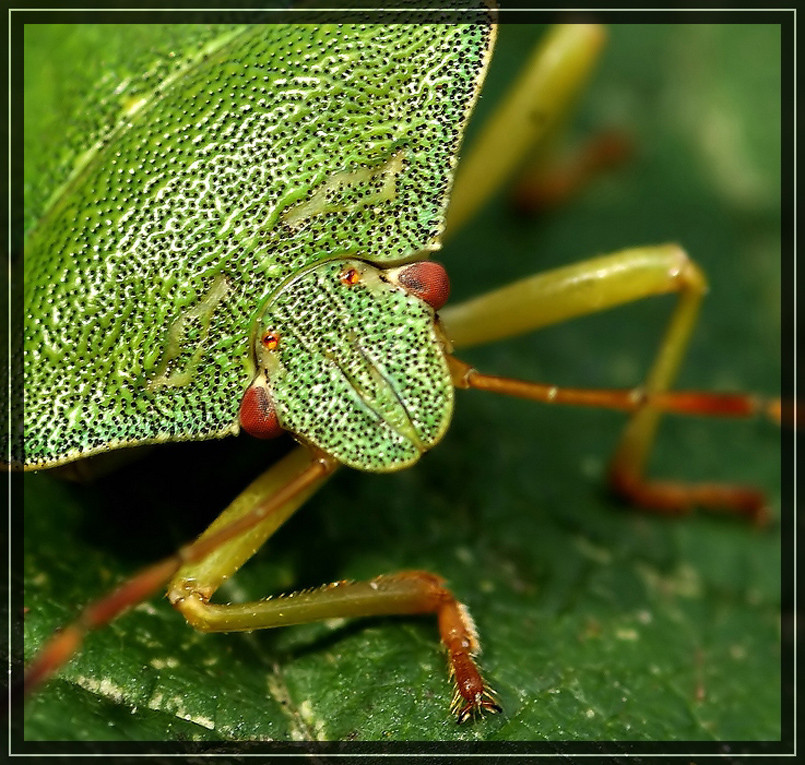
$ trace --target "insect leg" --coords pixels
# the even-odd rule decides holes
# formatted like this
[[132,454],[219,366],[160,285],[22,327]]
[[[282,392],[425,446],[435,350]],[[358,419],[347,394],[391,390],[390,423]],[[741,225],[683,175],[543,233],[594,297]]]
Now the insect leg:
[[[492,692],[485,684],[473,657],[480,651],[475,629],[467,611],[435,575],[418,570],[377,577],[365,582],[339,582],[316,589],[242,604],[215,604],[209,602],[213,594],[318,487],[324,475],[299,490],[299,491],[242,534],[215,545],[203,556],[195,556],[176,572],[168,587],[168,598],[194,628],[206,632],[226,632],[278,627],[332,618],[437,613],[441,638],[448,651],[450,673],[455,678],[457,690],[453,708],[460,722],[483,710],[498,711]],[[225,530],[253,515],[253,508],[281,489],[288,475],[297,475],[311,459],[307,450],[299,448],[260,477],[232,502],[194,544],[208,546]]]
[[445,225],[445,235],[453,233],[522,165],[524,156],[536,145],[543,145],[559,132],[576,95],[583,87],[597,59],[605,39],[604,27],[594,24],[564,24],[553,27],[536,48],[532,56],[494,114],[484,125],[467,153],[461,158],[452,192]]
[[595,133],[583,142],[549,162],[541,158],[525,171],[514,185],[511,196],[515,210],[525,215],[534,215],[559,207],[569,202],[572,197],[578,194],[596,177],[627,162],[634,153],[633,141],[624,131],[610,129]]
[[230,514],[225,521],[195,541],[184,546],[171,556],[142,570],[111,593],[86,607],[77,620],[53,636],[36,655],[26,671],[23,690],[26,695],[47,679],[77,652],[87,632],[104,626],[124,611],[151,596],[184,566],[189,566],[227,550],[230,542],[249,537],[249,532],[256,527],[262,532],[261,524],[275,528],[293,512],[337,466],[327,458],[312,458],[307,450],[300,448],[258,478],[229,508],[237,504],[245,494],[249,497],[248,508],[240,504],[241,512]]
[[316,588],[252,602],[235,604],[212,604],[190,584],[182,590],[174,587],[168,595],[191,625],[203,632],[245,631],[286,626],[336,618],[433,613],[437,615],[441,639],[447,649],[450,674],[454,677],[456,688],[452,709],[459,723],[482,711],[501,711],[494,699],[494,693],[483,680],[474,658],[480,650],[474,624],[466,609],[442,583],[440,578],[426,571],[405,571],[360,582],[342,581]]
[[610,465],[610,484],[617,494],[649,510],[669,514],[687,513],[695,506],[725,510],[748,517],[761,524],[769,514],[762,493],[752,488],[711,484],[695,485],[645,480],[645,468],[662,411],[721,416],[751,416],[759,412],[779,421],[780,401],[763,401],[745,394],[669,392],[696,319],[699,306],[707,287],[703,273],[676,244],[630,249],[531,277],[439,312],[447,334],[456,348],[491,341],[656,294],[678,293],[678,301],[652,367],[642,387],[631,391],[575,391],[481,375],[453,361],[454,382],[460,387],[477,387],[547,402],[603,406],[633,412]]
[[[206,555],[184,563],[172,576],[167,589],[168,598],[175,605],[189,592],[194,592],[207,599],[250,558],[265,542],[322,484],[325,476],[303,488],[282,504],[277,505],[256,524],[252,524],[246,531],[212,547]],[[252,516],[256,509],[279,493],[291,478],[305,469],[311,461],[311,453],[307,448],[299,446],[257,478],[236,497],[198,538],[194,544],[206,544],[217,537],[221,531]],[[332,466],[328,472],[332,472],[336,466]]]

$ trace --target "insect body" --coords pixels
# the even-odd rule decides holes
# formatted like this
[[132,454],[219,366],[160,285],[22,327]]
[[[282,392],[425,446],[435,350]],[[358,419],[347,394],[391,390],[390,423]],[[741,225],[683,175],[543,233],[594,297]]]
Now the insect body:
[[[49,467],[119,447],[170,440],[203,439],[237,433],[241,426],[263,437],[287,429],[322,454],[288,498],[340,463],[376,472],[408,467],[443,436],[453,408],[453,385],[445,354],[449,343],[434,323],[434,309],[447,295],[444,271],[398,265],[421,259],[438,247],[452,171],[463,127],[478,91],[493,38],[493,27],[487,23],[374,26],[269,25],[228,29],[183,62],[178,72],[135,99],[126,94],[123,114],[100,125],[95,145],[78,157],[29,238],[25,256],[24,386],[28,392],[23,431],[12,446],[13,459],[29,468]],[[438,610],[446,631],[458,620],[450,665],[467,700],[456,705],[461,718],[485,705],[494,709],[470,656],[477,650],[472,621],[433,576],[423,574],[375,581],[367,592],[388,604],[354,608],[355,594],[345,613]],[[171,599],[202,629],[234,628],[230,614],[215,626],[193,611],[196,594],[179,585]],[[326,616],[313,605],[294,620]],[[81,630],[99,622],[94,616],[84,620]],[[181,554],[188,563],[204,556]],[[52,368],[60,370],[54,390]]]
[[[29,400],[25,418],[25,465],[46,467],[115,447],[155,441],[202,439],[238,432],[237,407],[254,364],[251,339],[266,310],[284,312],[278,322],[297,321],[296,334],[304,332],[299,308],[312,292],[327,293],[326,272],[352,256],[381,265],[422,257],[437,246],[451,168],[491,38],[488,26],[389,28],[381,34],[355,28],[350,36],[335,29],[294,26],[232,29],[184,63],[184,70],[141,96],[118,121],[101,126],[96,144],[78,159],[62,190],[30,237],[26,254],[26,389],[44,393]],[[310,331],[320,332],[324,317],[357,310],[340,341],[355,347],[374,313],[369,304],[347,306],[348,295],[367,294],[361,287],[332,298],[327,308],[309,306]],[[295,380],[280,403],[299,410],[311,374],[298,350],[307,339],[287,334],[281,364],[296,363],[293,372],[276,374],[271,386]],[[318,416],[317,433],[344,412],[308,409],[308,416]],[[48,394],[53,366],[61,370],[58,394]],[[421,346],[419,334],[413,329],[396,337]],[[430,71],[415,85],[406,67]],[[298,49],[311,49],[307,63],[290,60]],[[289,429],[297,430],[298,418],[287,412]],[[446,369],[442,367],[439,387],[445,389]],[[329,386],[320,393],[333,406]]]
[[[390,101],[411,90],[417,104],[406,122],[361,119],[359,96],[344,98],[343,120],[318,104],[339,103],[336,93],[311,90],[312,74],[299,75],[289,92],[302,94],[267,123],[281,126],[259,131],[261,100],[276,96],[277,67],[258,67],[255,51],[268,44],[253,29],[232,33],[251,71],[244,79],[242,132],[220,124],[222,140],[238,148],[246,130],[255,135],[255,151],[263,150],[264,133],[284,139],[303,158],[298,176],[256,194],[237,163],[254,159],[248,152],[202,154],[187,124],[215,125],[216,87],[207,88],[194,124],[170,98],[171,89],[153,91],[153,109],[164,125],[157,131],[142,111],[120,141],[140,148],[179,170],[153,182],[144,166],[141,185],[169,204],[189,207],[200,222],[201,241],[182,228],[183,215],[159,216],[155,206],[115,212],[119,199],[76,232],[52,223],[70,218],[66,201],[31,236],[31,294],[26,390],[51,390],[45,358],[62,359],[68,389],[36,399],[35,417],[27,419],[26,454],[33,466],[49,465],[122,444],[225,435],[241,427],[257,435],[272,435],[282,425],[333,462],[381,471],[411,463],[442,436],[452,409],[452,384],[477,384],[479,380],[446,356],[450,334],[433,322],[433,310],[440,308],[445,288],[438,271],[420,279],[408,264],[435,247],[444,210],[452,163],[465,117],[479,85],[490,40],[487,26],[444,32],[445,51],[434,54],[432,30],[427,43],[372,30],[334,42],[325,65],[305,59],[322,79],[335,80],[335,63],[372,70],[367,49],[375,49],[382,64],[390,49],[406,59],[419,50],[430,67],[412,65],[401,86],[384,88],[370,78],[358,85],[354,74],[344,81],[373,97],[371,112],[387,113]],[[125,236],[118,241],[120,295],[85,288],[83,274],[76,270],[76,285],[50,279],[49,253],[64,253],[75,244],[94,263],[90,229],[106,219],[124,229],[134,221],[152,259],[153,296],[137,279],[137,250]],[[398,604],[375,613],[438,610],[422,601],[445,598],[439,581],[423,576],[370,580],[365,589],[334,588],[357,600],[387,586]],[[194,578],[187,575],[171,588],[171,599],[201,629],[270,627],[271,614],[260,625],[230,609],[220,615],[184,583]],[[111,186],[115,171],[90,157],[69,182],[69,209],[82,210],[81,192]],[[454,673],[475,650],[473,629],[461,608],[444,611],[443,640],[458,628],[469,649],[452,660]],[[54,324],[41,324],[59,298],[72,299],[70,314],[83,333],[71,345],[68,332],[54,336]],[[189,70],[199,83],[221,68],[227,41]],[[460,719],[494,703],[469,678],[469,704],[458,702]],[[171,246],[193,252],[177,274],[162,259]],[[287,170],[285,156],[269,156],[250,177],[258,182],[265,166]],[[225,208],[226,192],[205,197],[206,183],[244,200],[238,210]],[[322,116],[325,127],[300,136],[299,125]],[[674,249],[655,253],[679,270],[684,262]],[[428,121],[434,105],[451,111],[446,120]],[[418,100],[414,71],[428,72]],[[170,107],[175,109],[183,138],[170,128]],[[225,64],[223,70],[239,78],[242,62]],[[360,614],[342,605],[322,616]],[[336,33],[318,29],[319,50]],[[229,173],[218,164],[228,157],[240,171]],[[162,148],[168,140],[178,141],[176,155]],[[92,368],[92,347],[106,351]],[[141,171],[129,161],[122,178]],[[620,257],[612,261],[621,269],[634,261]],[[155,219],[165,225],[158,232],[147,226]],[[201,92],[201,85],[183,88],[192,95]],[[105,268],[87,269],[102,280]],[[299,598],[302,610],[319,608]],[[298,461],[285,479],[301,469]],[[101,330],[89,318],[101,317]]]

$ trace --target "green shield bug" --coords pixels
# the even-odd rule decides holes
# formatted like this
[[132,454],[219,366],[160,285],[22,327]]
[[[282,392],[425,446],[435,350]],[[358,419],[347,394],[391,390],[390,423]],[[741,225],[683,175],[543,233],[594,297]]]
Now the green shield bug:
[[[367,244],[359,239],[361,231],[359,222],[356,229],[352,225],[345,227],[351,232],[348,236],[355,236],[352,246],[345,246],[339,241],[338,257],[324,258],[303,266],[294,265],[292,272],[294,277],[279,275],[279,284],[288,285],[287,291],[277,290],[278,299],[273,301],[262,291],[254,299],[254,306],[248,310],[248,316],[240,306],[237,310],[246,316],[245,327],[241,348],[247,348],[246,352],[240,354],[240,362],[229,372],[224,370],[212,376],[222,383],[220,400],[216,398],[219,394],[218,390],[213,391],[206,384],[197,390],[193,387],[200,378],[201,370],[210,367],[205,354],[210,349],[214,359],[228,358],[239,355],[221,344],[226,340],[221,337],[221,326],[232,327],[231,317],[225,321],[219,317],[219,312],[232,293],[233,288],[229,277],[216,279],[212,261],[210,263],[210,272],[191,293],[188,288],[187,294],[178,299],[167,301],[161,300],[153,306],[148,306],[154,313],[165,312],[171,315],[160,315],[159,320],[163,341],[158,349],[152,348],[152,357],[147,360],[150,365],[147,375],[136,368],[138,363],[145,367],[146,360],[139,361],[130,357],[123,357],[113,354],[104,345],[104,341],[112,337],[112,332],[104,327],[92,329],[96,333],[92,339],[92,343],[98,343],[104,352],[98,355],[99,363],[108,364],[121,363],[121,368],[131,372],[132,385],[139,385],[136,390],[141,391],[143,400],[158,402],[156,409],[166,420],[182,430],[180,434],[194,433],[199,437],[213,434],[212,430],[206,432],[199,430],[193,431],[194,423],[210,424],[216,422],[214,414],[217,406],[228,412],[223,418],[229,417],[229,423],[236,422],[246,392],[250,390],[256,391],[267,390],[275,404],[278,421],[283,424],[300,422],[294,428],[299,436],[311,442],[328,454],[335,456],[339,461],[350,463],[346,451],[342,453],[338,452],[342,440],[336,431],[327,431],[315,439],[309,434],[322,426],[304,424],[304,419],[309,413],[304,405],[315,400],[316,391],[311,390],[305,395],[305,390],[319,384],[318,380],[305,381],[305,389],[295,388],[289,391],[287,398],[279,394],[279,383],[275,382],[278,377],[276,372],[272,381],[272,372],[280,363],[285,369],[298,360],[297,356],[282,358],[280,354],[289,353],[295,348],[292,343],[310,345],[306,337],[302,335],[302,329],[292,326],[291,316],[298,310],[304,319],[305,309],[311,309],[319,295],[335,294],[340,301],[353,299],[358,300],[362,292],[372,280],[376,280],[384,295],[390,295],[396,300],[404,302],[423,312],[428,313],[427,302],[411,297],[411,292],[394,284],[392,279],[381,278],[376,272],[376,266],[379,259],[375,256],[369,257],[362,248]],[[357,150],[354,144],[357,139],[345,140],[345,154],[339,159],[333,159],[333,165],[319,176],[309,182],[306,189],[297,188],[293,199],[283,200],[283,212],[278,214],[270,224],[268,217],[262,218],[256,226],[260,232],[243,231],[243,247],[245,252],[258,247],[253,242],[245,240],[251,236],[266,236],[270,238],[271,233],[282,228],[286,233],[281,242],[294,241],[292,236],[311,234],[311,226],[320,225],[324,228],[324,235],[319,228],[314,241],[321,241],[320,235],[327,239],[327,216],[338,217],[340,208],[346,209],[360,220],[362,211],[367,212],[390,202],[387,187],[393,181],[395,198],[399,199],[399,187],[402,170],[396,170],[398,164],[405,164],[412,150],[400,141],[400,135],[386,136],[381,126],[377,126],[372,141],[375,152],[370,162],[357,158],[351,164],[346,157]],[[308,717],[302,702],[313,691],[315,684],[303,686],[305,669],[301,666],[305,661],[304,640],[314,644],[318,641],[324,640],[323,633],[314,631],[321,628],[312,626],[308,628],[300,628],[300,643],[282,644],[283,638],[269,637],[255,653],[265,662],[269,652],[266,646],[276,649],[277,655],[293,657],[290,663],[299,662],[299,675],[288,680],[281,669],[273,667],[272,660],[257,673],[253,667],[248,672],[253,675],[262,674],[260,681],[254,686],[244,683],[248,693],[255,694],[256,688],[265,693],[268,689],[272,704],[286,697],[293,697],[295,693],[301,694],[292,702],[303,710],[293,723],[285,722],[276,723],[273,734],[266,735],[282,736],[284,730],[294,729],[296,736],[300,731],[307,731],[309,735],[320,735],[328,737],[342,737],[348,734],[348,730],[335,728],[333,722],[316,722],[324,719],[318,713]],[[139,701],[130,705],[153,710],[159,708],[167,710],[179,720],[186,717],[185,721],[190,726],[195,726],[203,735],[205,731],[212,731],[212,735],[222,735],[223,731],[235,729],[232,721],[221,721],[226,714],[224,708],[227,704],[226,699],[219,699],[214,706],[218,712],[200,711],[198,706],[189,710],[176,700],[177,693],[170,694],[166,688],[160,688],[160,684],[166,681],[162,679],[174,669],[175,657],[172,653],[164,656],[155,654],[146,667],[146,673],[152,673],[157,679],[153,687],[146,691],[142,691]],[[354,370],[351,374],[351,379],[355,382],[351,386],[352,391],[360,389],[364,394],[359,397],[363,401],[370,400],[376,404],[371,407],[372,416],[387,422],[397,423],[397,432],[407,428],[399,407],[400,402],[396,395],[390,396],[388,389],[377,388],[370,390],[375,378],[369,367],[362,366],[366,357],[358,353],[355,357],[347,356],[350,370]],[[93,443],[100,444],[100,449],[104,449],[113,443],[108,430],[94,434],[81,425],[83,419],[93,419],[97,414],[99,419],[94,426],[98,428],[109,428],[115,425],[108,419],[103,419],[114,413],[112,410],[100,411],[110,395],[106,388],[88,403],[90,410],[86,413],[82,410],[72,411],[72,420],[65,424],[62,431],[71,423],[76,432],[89,439],[94,439]],[[491,585],[493,590],[501,586],[499,578],[487,579],[486,570],[492,556],[493,547],[487,548],[486,556],[472,561],[473,553],[467,553],[471,540],[467,537],[462,537],[461,542],[450,544],[451,557],[460,562],[465,560],[466,569],[473,572],[480,584],[482,592]],[[421,524],[409,538],[409,543],[412,554],[402,558],[391,568],[428,568],[443,573],[443,568],[436,562],[432,565],[423,565],[429,556],[424,553],[420,556],[415,539],[424,551],[430,544],[428,539],[429,529],[427,517],[417,514],[412,517],[411,523]],[[185,639],[193,641],[189,654],[195,654],[198,659],[197,670],[201,676],[218,677],[227,672],[227,663],[240,661],[237,657],[219,658],[209,666],[205,665],[202,657],[207,649],[201,647],[210,642],[214,645],[223,645],[216,637],[209,637],[201,641],[194,638],[191,634]],[[149,313],[146,308],[134,306],[130,307],[124,304],[120,308],[120,326],[126,326],[132,348],[138,348],[138,340],[147,329]],[[326,334],[319,338],[322,345],[316,356],[325,367],[328,359],[341,352],[340,343],[344,344],[346,354],[355,346],[345,341],[350,332],[355,330],[350,326],[340,332],[333,330],[336,326],[334,321],[323,329],[331,335]],[[85,665],[72,677],[81,679],[74,682],[77,689],[84,688],[88,694],[98,694],[101,698],[113,699],[121,686],[119,682],[113,682],[104,676],[93,685],[93,678]],[[533,580],[540,580],[539,574],[534,574],[530,584],[524,574],[531,564],[522,564],[517,560],[518,552],[512,556],[508,554],[507,550],[511,551],[511,537],[500,537],[499,541],[508,540],[498,549],[497,554],[503,560],[508,559],[510,565],[509,576],[512,583],[521,582],[527,592],[533,585]],[[358,654],[356,661],[360,659],[360,642],[352,634],[344,639],[351,642],[352,648],[336,649],[338,661],[333,662],[333,652],[325,645],[324,652],[329,663],[335,663],[339,673],[349,673],[350,667],[357,668],[359,663],[352,664],[352,658],[342,655],[353,650]],[[80,352],[87,354],[86,350],[81,351],[77,344],[71,349],[62,347],[76,339],[66,330],[52,344],[54,354],[60,353],[69,357],[74,350],[73,366],[65,367],[66,379],[73,380],[68,374],[75,374],[80,361],[87,356],[76,355]],[[409,347],[417,351],[437,340],[420,341],[421,333],[430,332],[431,322],[421,321],[402,333],[403,339],[412,341]],[[168,293],[175,296],[181,291],[182,284],[193,279],[188,279],[188,274],[163,273],[170,270],[161,266],[159,270],[165,277],[164,288],[175,291]],[[381,646],[375,645],[372,657],[364,659],[372,670],[367,678],[366,668],[359,676],[368,686],[381,682],[374,675],[375,664],[382,664],[376,657],[382,656],[383,650],[381,637]],[[142,424],[139,420],[137,425],[128,425],[135,434],[134,440],[169,440],[177,437],[176,433],[166,434],[157,428],[149,435],[143,436]],[[371,555],[349,572],[348,577],[356,579],[370,578],[381,571],[372,567]],[[100,309],[94,305],[89,305],[90,298],[94,298],[102,304],[102,300],[111,300],[113,296],[106,296],[89,290],[81,292],[82,308],[86,308],[86,314],[99,315]],[[471,495],[463,494],[456,507],[444,507],[452,524],[461,530],[461,513],[467,510],[461,508],[471,499]],[[181,397],[184,394],[198,394],[201,398],[191,401],[191,395],[186,396],[187,403],[186,419],[182,421],[171,417],[171,407],[177,406],[176,393]],[[268,589],[264,580],[261,589],[250,593],[246,600],[258,598],[266,594],[267,589],[282,590],[294,586],[294,582],[284,582],[276,579],[270,579]],[[373,504],[372,512],[382,516],[386,505],[393,513],[404,512],[394,496]],[[428,446],[441,435],[440,426],[435,426],[434,435],[428,436],[416,431],[413,437],[401,441],[403,446],[413,444],[418,440]],[[41,423],[55,418],[54,411],[51,407],[40,416],[40,426],[36,432],[44,437],[55,438],[55,429],[42,428]],[[89,376],[85,379],[106,385],[111,380],[111,374],[104,375],[103,370],[95,369],[81,372]],[[597,547],[594,543],[596,538],[593,534],[591,543],[585,547],[586,542],[579,542],[582,553],[581,559],[595,560]],[[402,627],[404,637],[407,631],[416,635],[430,635],[431,624],[426,620],[421,626],[415,622],[413,627]],[[49,387],[53,384],[40,379],[36,381],[38,390],[57,394],[56,401],[66,394],[59,386]],[[147,408],[139,404],[135,395],[127,402],[126,397],[130,392],[123,391],[119,394],[121,406],[130,406],[132,411],[138,412]],[[507,659],[498,652],[494,654],[495,671],[489,673],[495,680],[495,685],[500,690],[500,669]],[[481,469],[476,470],[480,474],[486,472],[489,483],[493,484],[497,483],[494,466],[501,463],[496,457],[489,457],[490,462],[485,471]],[[349,484],[347,489],[338,490],[351,496],[341,497],[343,511],[354,502],[358,506],[358,494],[351,494],[353,484]],[[512,680],[505,679],[505,688],[510,690],[504,696],[508,707],[518,702],[513,690],[516,686]],[[339,704],[346,704],[345,696],[356,681],[346,676],[347,685],[338,687]],[[447,419],[452,397],[440,399],[443,413],[434,419],[443,424]],[[428,677],[433,671],[429,668],[425,673],[425,687],[438,689],[443,683],[443,679],[437,677],[431,682]],[[345,572],[335,569],[331,563],[324,567],[325,578],[340,578]],[[309,581],[316,569],[315,565],[307,563],[307,572],[304,576],[303,584],[314,584],[315,580]],[[394,701],[404,707],[408,703],[404,691],[399,691],[393,695]],[[298,526],[296,531],[303,535],[317,535],[317,529],[310,527]],[[583,623],[584,629],[590,628],[588,644],[595,644],[595,625]],[[257,400],[256,408],[260,409],[265,401],[261,392],[247,394]],[[360,125],[360,132],[357,127],[360,123],[359,116],[352,114],[349,120],[356,120],[356,135],[362,135],[367,125]],[[223,170],[218,174],[216,170],[216,178],[226,188],[228,176]],[[403,465],[409,458],[400,453],[398,458],[386,457],[383,459],[396,460],[396,464]],[[309,549],[316,550],[312,555],[320,554],[328,545],[322,542],[317,548],[313,543]],[[308,293],[309,283],[316,283],[322,290],[313,294]],[[184,479],[177,476],[177,480],[188,480],[199,482],[205,477],[189,476],[185,473]],[[468,434],[468,422],[458,424],[460,434]],[[619,634],[628,635],[630,626],[625,619]],[[468,579],[462,589],[462,597],[467,597],[472,603],[471,593],[467,593],[463,589],[471,586]],[[244,267],[242,283],[247,283],[252,272]],[[231,590],[224,599],[241,600],[236,595],[236,590]],[[402,258],[399,253],[389,261],[397,267]],[[292,307],[286,307],[281,303],[284,298],[296,301]],[[409,222],[414,230],[423,222],[418,218]],[[394,242],[402,241],[400,231],[393,231]],[[672,586],[683,586],[685,582],[679,583],[675,577],[670,577]],[[407,735],[411,736],[415,735],[414,723],[410,723]],[[219,221],[226,221],[226,210],[220,211],[216,209],[216,213],[222,216]],[[398,687],[404,688],[416,682],[410,678]],[[91,657],[97,665],[103,660],[97,653]],[[414,657],[413,667],[409,666],[416,678],[415,664],[422,659]],[[194,264],[201,263],[201,269],[205,266],[203,254],[199,254],[199,259]],[[323,502],[321,511],[322,517],[327,509],[327,500],[318,500]],[[481,291],[476,285],[475,289],[464,288],[465,294]],[[263,633],[256,633],[252,641],[264,640]],[[628,639],[615,638],[625,646],[632,645]],[[391,698],[385,697],[383,701],[383,707],[393,704]],[[290,386],[299,385],[298,379],[286,379]],[[561,504],[565,504],[566,500],[561,499],[559,495],[554,494],[553,499]],[[73,195],[71,204],[79,205],[79,195]],[[477,449],[477,442],[468,442],[467,449]],[[223,391],[227,389],[227,385],[237,392],[223,395]],[[420,700],[416,705],[421,715],[424,701]],[[389,656],[395,656],[398,649],[388,648]],[[444,378],[446,367],[440,367],[438,374]],[[656,567],[650,558],[648,569],[652,572]],[[469,534],[472,524],[464,526],[464,534]],[[424,203],[418,214],[426,218]],[[416,250],[426,249],[421,242],[415,245]],[[47,454],[48,445],[36,446]],[[460,475],[455,470],[453,478],[460,483]],[[413,656],[415,648],[422,648],[415,645],[402,650],[411,650]],[[303,292],[294,297],[292,290],[297,288]],[[339,228],[333,236],[341,237],[343,229]],[[599,245],[592,245],[591,253],[601,249]],[[429,386],[427,390],[432,391],[439,388],[438,384]],[[325,527],[322,533],[325,540],[330,532]],[[453,576],[448,576],[452,586],[457,589]],[[237,221],[232,220],[233,231],[238,230]],[[328,421],[338,420],[331,414],[327,414]],[[377,453],[377,448],[373,447],[368,452],[373,455]],[[314,142],[320,137],[314,135],[307,143]],[[357,424],[348,422],[347,431],[353,426],[357,428]],[[533,673],[538,674],[543,670],[535,666]],[[377,737],[382,736],[382,728],[375,731]],[[490,506],[497,505],[489,494]],[[484,366],[494,368],[491,361],[487,361]],[[50,400],[42,405],[57,406]],[[361,508],[356,506],[353,511],[357,514],[361,512]],[[570,517],[578,520],[571,507]],[[289,236],[287,232],[297,229],[297,233]],[[531,268],[524,268],[519,274],[527,273]],[[339,125],[339,135],[343,134],[343,125]],[[121,641],[121,651],[125,651],[125,642]],[[217,425],[220,433],[225,432],[225,428]],[[508,456],[507,461],[514,461],[516,456]],[[635,235],[634,239],[643,240],[644,236]],[[118,319],[118,314],[110,308],[110,312]],[[355,459],[354,464],[359,467],[367,467],[360,464]],[[159,631],[159,627],[151,627],[149,631]],[[374,244],[375,240],[372,235],[368,244]],[[168,284],[170,279],[174,280],[175,287]],[[226,378],[228,373],[233,376],[229,382]],[[584,251],[582,246],[578,248],[579,255]],[[148,212],[154,212],[157,208],[152,206]],[[149,636],[144,634],[143,638],[147,643]],[[456,246],[460,246],[461,240],[456,239]],[[381,336],[388,337],[388,332],[384,331]],[[328,440],[337,437],[338,443]],[[242,638],[223,638],[237,641]],[[438,718],[443,725],[444,715]],[[435,218],[439,218],[438,204]],[[372,310],[364,306],[360,311]],[[328,204],[331,208],[321,212]],[[396,219],[392,225],[402,223]],[[125,311],[134,311],[134,314],[126,314]],[[211,472],[211,468],[207,467],[204,472]],[[119,491],[126,492],[125,488],[121,486]],[[380,725],[390,726],[390,721]],[[443,390],[447,390],[448,386],[441,385]],[[288,562],[288,567],[293,568],[292,562]],[[672,572],[683,578],[682,573]],[[251,645],[246,638],[244,645]],[[547,694],[550,689],[546,688],[542,690]],[[52,236],[59,236],[58,232],[53,232]],[[528,436],[538,438],[537,433]],[[457,447],[461,444],[454,442],[453,446]],[[371,729],[366,735],[372,737]],[[256,208],[253,213],[259,218]],[[391,391],[397,391],[396,387],[392,386]],[[367,544],[372,545],[372,541],[367,539]],[[301,99],[301,104],[305,105],[305,99]],[[215,401],[209,401],[208,397],[213,397]],[[403,403],[402,410],[408,409]],[[84,388],[87,380],[82,380]],[[757,385],[762,388],[762,380]],[[401,521],[402,526],[406,526],[405,521]],[[585,559],[585,549],[589,554]],[[324,726],[321,730],[316,726],[320,725]],[[548,373],[542,377],[551,377]],[[278,389],[270,387],[276,384]],[[300,430],[309,427],[309,431]],[[436,88],[436,95],[441,92]],[[322,391],[329,395],[329,390]],[[263,426],[256,426],[257,431]],[[39,636],[43,635],[40,627]],[[270,677],[267,685],[266,676]],[[561,681],[556,680],[557,687]],[[291,641],[295,638],[284,638]],[[524,376],[535,377],[534,374]],[[165,132],[170,132],[166,126]],[[293,251],[293,246],[287,248]],[[492,254],[493,262],[496,256]],[[516,443],[522,443],[522,438]],[[478,533],[484,533],[480,528]],[[371,636],[373,626],[369,631]],[[460,258],[460,251],[456,258]],[[138,617],[138,613],[131,616]],[[335,626],[331,624],[327,629]],[[527,642],[532,638],[525,638]],[[212,728],[209,721],[213,721]],[[531,597],[535,596],[532,590]],[[382,491],[395,491],[387,489]],[[455,103],[455,98],[450,101]],[[451,156],[449,151],[446,156]],[[252,443],[251,448],[256,448]],[[378,488],[382,483],[377,483]],[[379,672],[385,671],[379,668]]]

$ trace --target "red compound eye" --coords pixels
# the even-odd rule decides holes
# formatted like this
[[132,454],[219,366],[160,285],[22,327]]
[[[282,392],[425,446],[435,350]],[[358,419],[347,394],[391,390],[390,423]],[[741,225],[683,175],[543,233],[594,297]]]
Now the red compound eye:
[[279,334],[274,332],[269,331],[264,334],[261,339],[261,343],[266,350],[273,351],[278,348],[280,340]]
[[397,276],[398,281],[406,290],[428,303],[434,310],[438,310],[444,306],[448,299],[450,288],[449,279],[446,271],[441,264],[430,261],[421,261],[402,269]]
[[340,278],[341,282],[347,286],[352,286],[356,284],[360,281],[361,275],[356,269],[352,268],[348,268],[340,274]]
[[273,403],[265,387],[259,384],[253,384],[245,392],[240,406],[239,417],[241,427],[248,433],[257,438],[265,439],[277,437],[284,431],[280,424]]

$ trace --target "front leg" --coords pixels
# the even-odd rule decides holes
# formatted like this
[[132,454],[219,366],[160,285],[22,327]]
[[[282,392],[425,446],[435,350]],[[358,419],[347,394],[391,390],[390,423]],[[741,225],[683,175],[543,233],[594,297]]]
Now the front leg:
[[451,709],[460,723],[484,712],[500,712],[494,692],[484,681],[476,662],[480,646],[473,621],[466,609],[443,584],[441,578],[425,571],[405,571],[360,582],[340,581],[310,590],[295,592],[263,600],[237,604],[210,604],[192,581],[176,581],[169,595],[173,604],[196,629],[205,632],[247,631],[293,625],[330,619],[389,615],[436,614],[441,640],[447,651],[449,673],[455,682],[455,692]]
[[451,362],[456,387],[475,387],[551,403],[563,403],[621,409],[633,413],[611,460],[609,477],[611,488],[626,500],[651,511],[668,514],[686,513],[696,506],[742,514],[760,525],[768,520],[768,510],[762,493],[750,487],[713,484],[688,485],[675,481],[655,481],[645,478],[645,469],[663,410],[705,415],[743,417],[761,413],[779,421],[780,401],[766,401],[744,394],[670,392],[698,314],[699,306],[708,286],[700,269],[677,244],[629,249],[528,278],[452,307],[447,307],[440,313],[448,336],[457,348],[504,338],[653,295],[677,293],[678,300],[652,366],[642,386],[628,391],[576,391],[485,375],[455,361]]
[[[479,713],[500,711],[492,691],[483,680],[475,658],[481,651],[473,621],[467,610],[443,584],[442,579],[426,571],[407,571],[358,582],[340,581],[314,589],[246,603],[217,604],[209,602],[216,590],[245,563],[279,527],[321,484],[324,476],[296,493],[244,534],[215,546],[203,557],[187,563],[174,576],[168,588],[168,598],[194,628],[204,632],[246,631],[286,626],[330,619],[387,615],[436,614],[441,640],[447,651],[449,673],[456,683],[452,708],[459,724]],[[199,538],[194,545],[209,544],[226,529],[249,518],[254,510],[279,491],[311,461],[309,450],[299,447],[257,479],[233,501]]]

